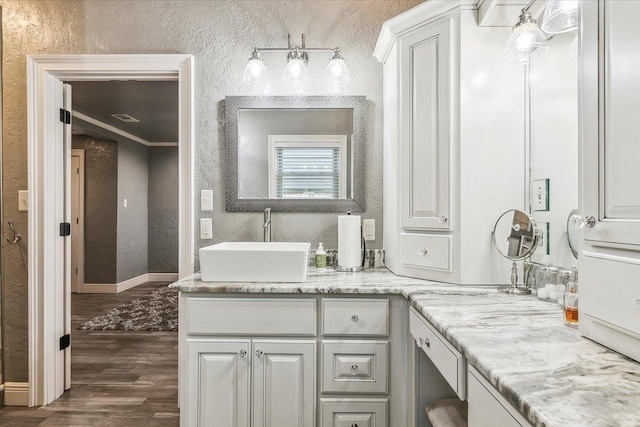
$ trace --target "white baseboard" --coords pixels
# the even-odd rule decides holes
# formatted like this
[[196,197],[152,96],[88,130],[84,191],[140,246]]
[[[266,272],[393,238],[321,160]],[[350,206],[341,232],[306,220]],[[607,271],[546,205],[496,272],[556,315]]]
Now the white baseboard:
[[155,282],[174,281],[178,280],[178,273],[147,273],[116,284],[96,284],[86,283],[79,288],[79,293],[119,293],[147,282]]
[[22,406],[29,407],[29,386],[28,382],[4,382],[4,405],[9,406]]

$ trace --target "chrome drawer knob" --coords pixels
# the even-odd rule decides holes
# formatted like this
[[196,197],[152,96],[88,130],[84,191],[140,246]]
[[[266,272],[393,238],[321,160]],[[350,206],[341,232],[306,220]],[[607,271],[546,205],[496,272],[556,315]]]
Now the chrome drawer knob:
[[351,427],[358,427],[358,424],[357,423],[353,423],[352,422]]
[[594,216],[589,216],[583,217],[579,215],[573,215],[571,219],[571,223],[573,227],[578,228],[582,228],[586,227],[589,228],[593,228],[596,224],[596,220]]
[[441,223],[446,223],[448,220],[447,216],[443,215],[442,215],[438,217],[438,221]]
[[423,248],[421,250],[420,248],[419,255],[423,256],[427,255],[428,252],[427,249]]
[[256,350],[255,355],[256,358],[258,359],[262,358],[263,354],[263,351],[261,350]]
[[353,314],[355,315],[352,315],[351,320],[353,324],[355,324],[359,323],[359,319],[360,320],[358,315],[357,314]]
[[241,351],[240,349],[239,356],[241,359],[245,359],[247,354],[246,350],[242,349]]
[[356,365],[352,365],[351,368],[351,372],[353,376],[356,376],[359,372],[359,367]]

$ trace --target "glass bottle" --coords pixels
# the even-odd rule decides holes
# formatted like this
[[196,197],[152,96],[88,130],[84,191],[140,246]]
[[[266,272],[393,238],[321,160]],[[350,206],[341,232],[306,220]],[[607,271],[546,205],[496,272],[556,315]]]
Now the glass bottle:
[[565,292],[563,305],[564,319],[564,323],[570,326],[577,327],[578,325],[579,309],[578,286],[577,282],[571,282],[567,283],[567,291]]

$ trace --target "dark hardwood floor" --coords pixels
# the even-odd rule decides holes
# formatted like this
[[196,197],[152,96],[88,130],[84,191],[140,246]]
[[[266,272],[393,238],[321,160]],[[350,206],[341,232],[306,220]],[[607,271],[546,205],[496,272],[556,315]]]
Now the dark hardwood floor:
[[0,410],[0,425],[17,426],[179,426],[179,418],[177,402],[178,388],[177,367],[178,340],[176,332],[86,331],[77,330],[78,325],[119,305],[146,294],[168,283],[147,283],[118,294],[72,294],[72,387],[57,400],[49,405],[37,408],[6,407]]

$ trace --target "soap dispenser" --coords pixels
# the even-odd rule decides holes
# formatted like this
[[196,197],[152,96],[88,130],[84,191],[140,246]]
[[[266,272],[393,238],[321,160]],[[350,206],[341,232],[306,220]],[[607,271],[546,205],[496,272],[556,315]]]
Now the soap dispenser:
[[326,251],[324,250],[322,242],[320,242],[315,254],[315,265],[317,269],[325,269],[326,267]]

